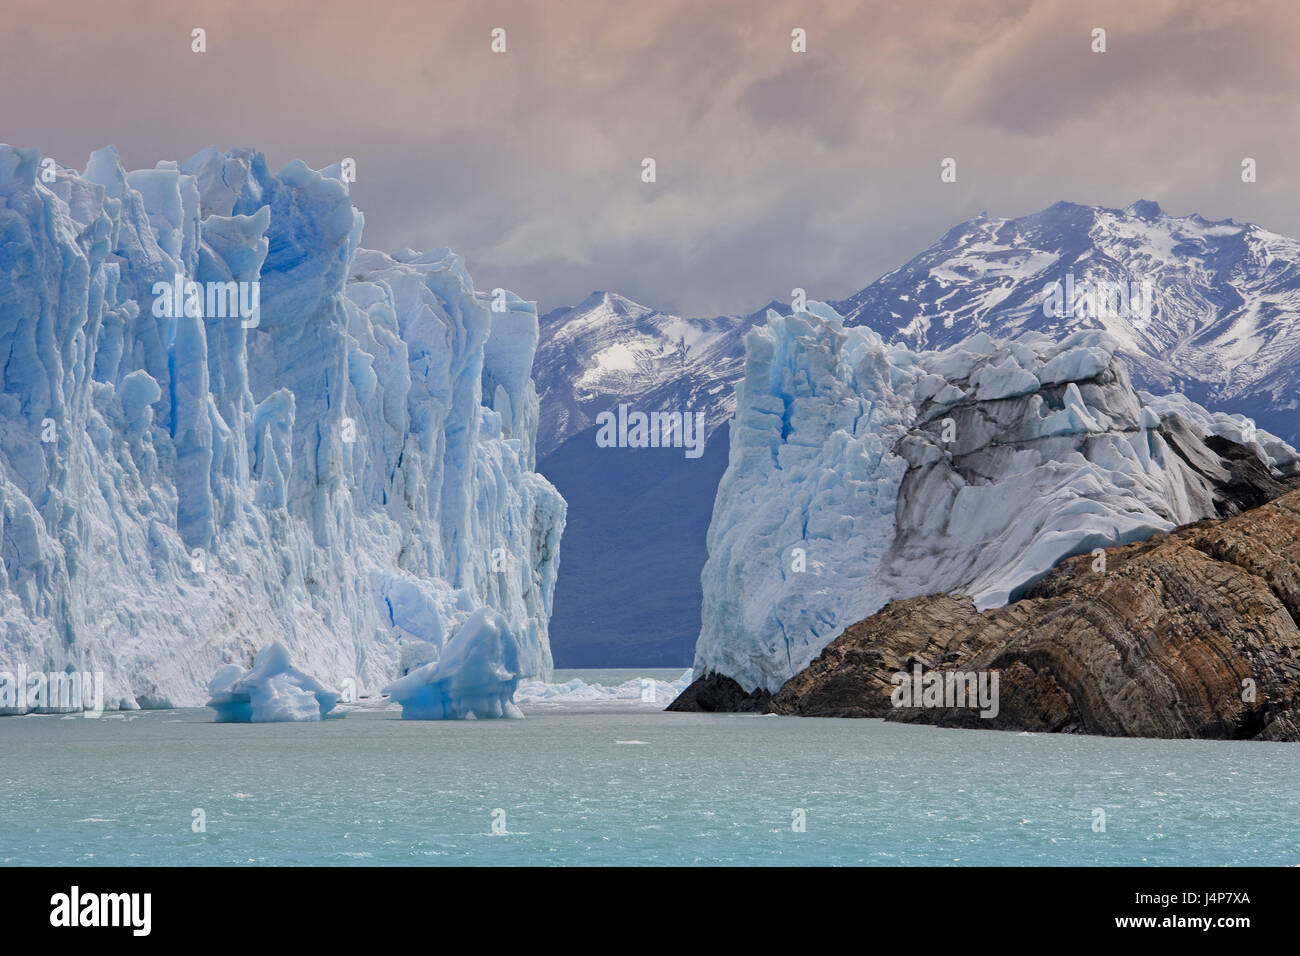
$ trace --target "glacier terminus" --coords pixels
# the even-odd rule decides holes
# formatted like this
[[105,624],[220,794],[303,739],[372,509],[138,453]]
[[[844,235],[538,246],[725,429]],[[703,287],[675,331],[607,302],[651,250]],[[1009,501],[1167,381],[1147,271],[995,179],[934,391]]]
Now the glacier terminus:
[[[187,161],[127,172],[113,147],[95,151],[82,172],[45,161],[36,150],[0,147],[0,508],[0,669],[103,674],[107,709],[202,706],[219,670],[218,700],[257,709],[257,688],[274,690],[264,705],[320,715],[326,685],[372,693],[422,666],[438,668],[444,692],[477,688],[486,674],[499,689],[551,673],[548,625],[567,505],[534,469],[539,403],[530,372],[539,334],[536,306],[515,296],[477,292],[460,259],[449,251],[381,253],[361,247],[363,221],[338,165],[316,172],[298,160],[273,174],[257,151],[205,149]],[[212,286],[247,292],[233,310],[203,308]],[[185,298],[159,307],[159,291],[170,286]],[[459,716],[471,709],[452,699],[442,706]]]

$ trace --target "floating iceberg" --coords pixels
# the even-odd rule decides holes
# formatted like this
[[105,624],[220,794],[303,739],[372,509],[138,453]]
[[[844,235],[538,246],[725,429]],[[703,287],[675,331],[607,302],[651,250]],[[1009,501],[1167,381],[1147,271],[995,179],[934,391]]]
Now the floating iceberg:
[[246,670],[233,663],[222,667],[208,685],[211,698],[206,705],[217,711],[216,722],[269,722],[318,721],[330,712],[341,698],[340,694],[330,690],[317,680],[291,666],[288,651],[278,642],[257,652],[252,669]]
[[941,592],[972,594],[980,608],[1003,606],[1065,556],[1142,539],[1195,520],[1231,515],[1281,493],[1299,469],[1294,449],[1239,417],[1213,414],[1181,396],[1162,399],[1134,391],[1113,339],[1099,331],[1080,331],[1058,341],[1033,331],[1003,342],[979,333],[944,351],[919,352],[887,345],[868,327],[844,328],[834,309],[810,302],[808,311],[785,317],[775,314],[747,335],[745,376],[737,388],[737,413],[730,429],[730,464],[718,487],[702,579],[703,611],[694,672],[729,676],[747,691],[775,691],[845,629],[894,599]]
[[637,677],[612,685],[584,681],[581,677],[558,683],[532,680],[522,681],[514,698],[521,707],[542,706],[570,707],[589,705],[639,703],[659,709],[672,702],[691,682],[693,671],[688,668],[676,680],[667,681],[649,677]]
[[42,159],[37,151],[0,146],[0,647],[0,670],[103,672],[106,708],[201,706],[209,678],[224,662],[249,659],[258,647],[279,642],[304,670],[362,694],[399,676],[410,645],[427,660],[481,606],[502,614],[518,642],[518,674],[546,678],[551,666],[548,630],[566,503],[534,467],[538,403],[530,370],[538,339],[536,307],[505,291],[477,292],[461,260],[449,251],[381,253],[360,248],[363,221],[338,166],[316,172],[297,161],[274,174],[258,152],[205,150],[187,161],[127,173],[112,147],[94,153],[83,173]]
[[484,606],[472,614],[442,651],[438,660],[420,666],[384,689],[384,693],[402,706],[402,719],[432,720],[476,718],[519,718],[523,716],[512,700],[521,675],[522,640],[504,616]]

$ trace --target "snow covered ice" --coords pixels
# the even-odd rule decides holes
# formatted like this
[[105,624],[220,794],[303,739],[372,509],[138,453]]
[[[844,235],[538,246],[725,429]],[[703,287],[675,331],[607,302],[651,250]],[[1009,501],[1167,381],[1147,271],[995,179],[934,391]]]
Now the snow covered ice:
[[235,664],[226,665],[220,669],[209,684],[210,701],[206,704],[217,712],[216,722],[255,722],[316,721],[326,717],[343,695],[330,689],[315,679],[291,666],[288,651],[280,644],[274,644],[257,652],[252,669],[246,670]]
[[[5,358],[0,396],[0,561],[0,667],[104,673],[108,708],[202,706],[210,677],[225,664],[249,667],[258,648],[280,643],[298,667],[331,685],[372,692],[402,674],[404,662],[437,660],[473,614],[487,607],[509,624],[519,677],[548,677],[552,665],[547,631],[566,503],[534,468],[538,405],[530,370],[539,335],[535,305],[512,295],[477,292],[460,259],[449,251],[381,253],[360,248],[363,218],[352,206],[339,166],[317,172],[295,161],[275,175],[256,151],[208,149],[185,161],[127,173],[112,147],[93,153],[84,172],[43,164],[37,151],[0,147],[0,348]],[[253,308],[236,312],[190,307],[189,282],[203,307],[214,287],[239,291]],[[166,303],[177,280],[186,291],[180,303]]]
[[746,690],[776,690],[850,624],[868,616],[893,599],[939,592],[970,593],[981,608],[1004,604],[1063,557],[1141,538],[1232,509],[1229,466],[1206,443],[1215,434],[1243,444],[1278,475],[1297,473],[1296,452],[1239,416],[1212,414],[1179,395],[1160,399],[1133,390],[1113,339],[1101,331],[1078,331],[1058,341],[1034,331],[1000,343],[981,332],[941,352],[912,352],[863,327],[844,328],[833,308],[810,302],[808,311],[785,318],[775,313],[746,337],[745,376],[738,387],[728,469],[720,484],[708,537],[701,634],[696,649],[695,672],[729,675]]

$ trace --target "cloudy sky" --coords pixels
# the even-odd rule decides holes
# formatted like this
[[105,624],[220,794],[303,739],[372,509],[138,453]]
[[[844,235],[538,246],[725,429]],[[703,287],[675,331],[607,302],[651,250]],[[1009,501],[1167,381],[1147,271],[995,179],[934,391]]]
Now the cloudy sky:
[[[31,147],[79,169],[92,149],[115,143],[129,168],[185,157],[208,145],[259,147],[276,168],[297,157],[318,168],[350,155],[359,162],[353,202],[366,214],[365,245],[382,248],[451,246],[464,255],[479,287],[508,286],[548,311],[603,288],[687,316],[749,311],[800,286],[815,298],[840,299],[910,258],[959,221],[977,214],[1020,216],[1062,199],[1113,206],[1154,198],[1170,212],[1254,221],[1279,232],[1300,236],[1299,3],[1007,0],[845,2],[841,0],[347,0],[171,1],[8,0],[0,45],[0,141]],[[207,30],[208,53],[190,52],[194,27]],[[1241,182],[1241,159],[1257,160],[1258,182]],[[939,181],[944,157],[957,161],[957,183]],[[506,30],[507,53],[491,52],[491,30]],[[641,182],[644,157],[657,161],[657,183]],[[806,30],[807,53],[790,50],[794,28]],[[1106,29],[1106,53],[1092,53],[1092,30]]]

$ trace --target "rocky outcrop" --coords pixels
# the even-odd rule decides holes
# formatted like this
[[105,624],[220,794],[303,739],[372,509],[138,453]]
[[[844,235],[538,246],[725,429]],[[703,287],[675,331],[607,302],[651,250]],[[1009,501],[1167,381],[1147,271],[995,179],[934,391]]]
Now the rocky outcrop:
[[[848,629],[770,699],[769,713],[815,716],[860,716],[947,726],[1168,738],[1300,740],[1300,492],[1294,491],[1233,518],[1196,523],[1142,542],[1064,560],[1015,603],[980,613],[965,595],[938,595],[895,602]],[[897,673],[998,673],[997,715],[985,717],[973,706],[894,706]]]
[[761,687],[748,693],[733,679],[722,674],[711,673],[702,676],[694,681],[676,698],[669,705],[665,710],[680,712],[700,712],[761,713],[765,711],[772,695]]
[[949,639],[978,615],[970,597],[963,595],[939,595],[894,601],[876,614],[850,627],[824,650],[810,665],[783,685],[767,706],[768,712],[810,717],[885,717],[891,712],[892,674],[911,670],[914,664],[932,666],[949,654]]

